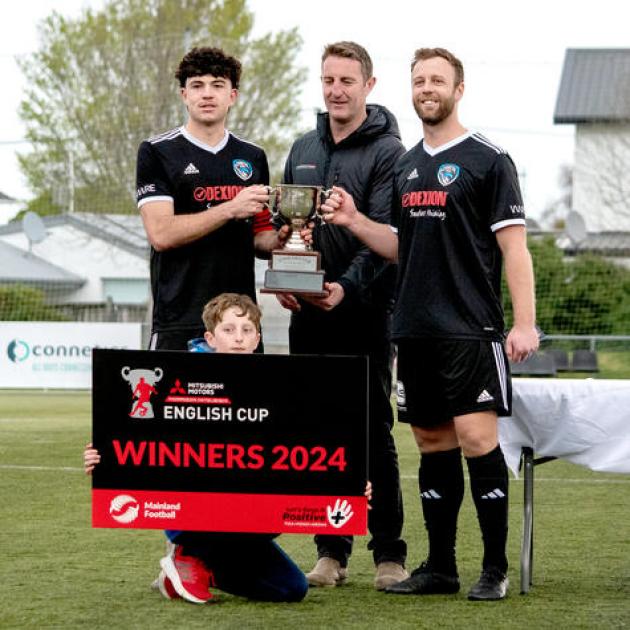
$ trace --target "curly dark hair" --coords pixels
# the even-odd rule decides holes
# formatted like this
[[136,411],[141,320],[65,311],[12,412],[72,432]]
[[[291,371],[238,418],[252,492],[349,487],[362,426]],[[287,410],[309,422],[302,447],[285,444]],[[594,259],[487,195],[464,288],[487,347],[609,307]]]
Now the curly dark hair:
[[223,77],[230,80],[233,88],[238,89],[241,73],[241,64],[239,60],[232,56],[227,55],[224,51],[218,48],[210,47],[195,47],[187,53],[181,61],[174,77],[179,81],[181,88],[185,87],[186,81],[189,77],[202,76],[208,74],[218,77]]

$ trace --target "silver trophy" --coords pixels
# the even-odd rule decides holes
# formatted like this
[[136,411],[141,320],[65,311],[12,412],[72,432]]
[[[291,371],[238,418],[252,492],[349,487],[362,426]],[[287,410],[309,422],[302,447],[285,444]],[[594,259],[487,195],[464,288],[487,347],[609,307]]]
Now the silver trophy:
[[275,218],[279,216],[292,227],[291,235],[284,248],[272,252],[269,268],[265,275],[263,293],[291,293],[315,296],[324,296],[328,294],[324,289],[324,271],[320,269],[321,254],[315,251],[300,237],[300,232],[313,220],[321,219],[320,211],[321,203],[332,192],[320,186],[296,185],[281,184],[270,188],[270,208]]

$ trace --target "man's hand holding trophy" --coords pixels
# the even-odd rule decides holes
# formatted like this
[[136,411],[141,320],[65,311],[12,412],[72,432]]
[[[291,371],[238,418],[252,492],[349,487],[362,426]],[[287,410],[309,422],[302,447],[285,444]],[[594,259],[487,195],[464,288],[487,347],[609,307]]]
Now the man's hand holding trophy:
[[300,233],[308,227],[311,221],[322,220],[320,209],[322,203],[331,193],[318,186],[280,184],[269,188],[270,199],[269,204],[273,217],[281,217],[291,228],[291,235],[283,249],[274,250],[271,255],[269,267],[266,271],[262,293],[291,294],[314,297],[326,297],[328,292],[324,287],[324,272],[320,267],[320,253],[312,250],[310,243],[305,242]]

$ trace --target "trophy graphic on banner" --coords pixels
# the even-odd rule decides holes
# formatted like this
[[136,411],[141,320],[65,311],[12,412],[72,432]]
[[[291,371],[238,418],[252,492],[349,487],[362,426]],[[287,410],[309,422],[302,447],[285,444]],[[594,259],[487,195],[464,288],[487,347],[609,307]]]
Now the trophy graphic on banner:
[[149,419],[154,417],[153,407],[150,401],[151,395],[158,392],[153,386],[160,381],[163,375],[163,371],[161,368],[149,369],[137,369],[131,370],[129,366],[124,366],[121,371],[122,378],[129,383],[132,391],[132,397],[133,401],[129,416],[133,418],[145,418]]
[[262,293],[291,293],[321,297],[328,294],[324,289],[324,271],[320,269],[320,252],[313,251],[300,235],[300,231],[306,227],[310,221],[320,217],[319,211],[322,202],[331,192],[320,186],[280,184],[270,189],[270,208],[274,217],[281,216],[283,220],[291,225],[292,233],[284,248],[272,252],[269,267],[266,271]]

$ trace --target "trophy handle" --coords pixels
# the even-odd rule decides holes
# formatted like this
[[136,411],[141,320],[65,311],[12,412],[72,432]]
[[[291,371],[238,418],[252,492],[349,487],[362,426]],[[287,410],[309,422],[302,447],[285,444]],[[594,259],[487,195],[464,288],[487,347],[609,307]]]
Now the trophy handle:
[[319,202],[316,209],[315,216],[322,225],[326,223],[324,219],[323,215],[321,211],[321,205],[331,196],[333,192],[332,188],[328,189],[319,189]]
[[[274,219],[278,217],[279,213],[278,206],[278,202],[279,186],[273,186],[267,185],[265,187],[269,195],[270,196],[270,201],[264,204],[264,208],[269,210],[271,214]],[[273,203],[271,200],[272,195],[273,197]]]

